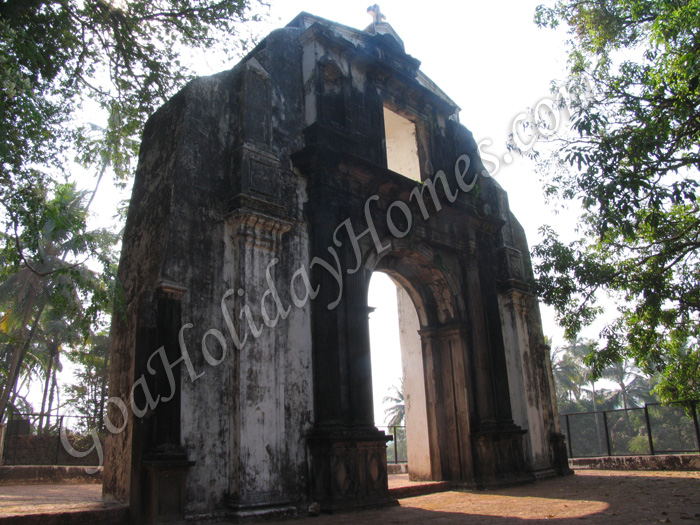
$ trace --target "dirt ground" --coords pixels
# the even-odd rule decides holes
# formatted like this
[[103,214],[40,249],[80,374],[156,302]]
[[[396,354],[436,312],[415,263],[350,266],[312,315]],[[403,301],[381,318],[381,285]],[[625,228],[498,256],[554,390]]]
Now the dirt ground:
[[574,476],[550,479],[527,485],[492,491],[451,491],[400,500],[400,507],[296,520],[288,523],[316,525],[366,524],[442,524],[463,523],[467,524],[568,523],[609,524],[686,523],[700,522],[700,472],[642,471],[620,471],[578,470]]
[[[446,524],[461,523],[470,524],[564,523],[611,524],[700,523],[700,472],[654,471],[618,471],[578,470],[575,475],[541,481],[531,484],[493,491],[451,491],[401,499],[400,506],[374,510],[306,518],[283,522],[291,525],[404,524]],[[5,517],[44,512],[48,514],[94,510],[110,510],[111,505],[101,502],[101,485],[26,485],[0,487],[0,521]],[[401,479],[392,479],[392,485],[401,484]]]

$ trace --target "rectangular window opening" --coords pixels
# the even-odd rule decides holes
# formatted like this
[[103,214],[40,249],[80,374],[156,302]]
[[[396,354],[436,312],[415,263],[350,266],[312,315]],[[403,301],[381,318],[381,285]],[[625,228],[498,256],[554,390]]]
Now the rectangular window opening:
[[416,181],[421,181],[420,166],[417,143],[416,126],[414,122],[385,107],[384,108],[385,139],[387,158],[387,167],[391,170]]

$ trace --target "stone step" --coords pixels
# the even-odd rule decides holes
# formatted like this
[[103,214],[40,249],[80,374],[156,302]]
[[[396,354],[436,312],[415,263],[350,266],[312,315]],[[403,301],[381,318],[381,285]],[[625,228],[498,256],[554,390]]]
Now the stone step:
[[427,482],[423,483],[419,482],[410,482],[410,484],[394,487],[389,489],[389,496],[399,499],[447,491],[453,488],[453,483],[445,481],[446,482]]
[[92,525],[96,524],[105,525],[124,525],[129,523],[129,509],[125,506],[116,506],[112,508],[102,509],[76,510],[66,511],[58,510],[55,512],[31,513],[7,516],[0,516],[0,524],[5,525]]
[[30,484],[0,485],[0,525],[14,524],[31,525],[36,524],[47,525],[82,525],[95,524],[106,525],[127,524],[129,519],[129,510],[127,506],[114,502],[107,502],[102,499],[102,485],[92,483],[85,484],[55,483],[53,484]]
[[27,466],[4,466],[0,467],[0,485],[41,484],[49,484],[53,483],[68,484],[102,484],[102,467],[65,466],[29,465]]

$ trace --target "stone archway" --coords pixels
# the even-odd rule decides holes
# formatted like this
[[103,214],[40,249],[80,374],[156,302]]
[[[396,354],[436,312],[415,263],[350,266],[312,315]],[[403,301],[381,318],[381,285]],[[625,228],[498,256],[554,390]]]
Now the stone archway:
[[[379,269],[390,274],[406,288],[419,314],[424,363],[432,479],[486,485],[523,481],[532,478],[526,467],[522,438],[526,431],[514,424],[496,281],[494,238],[500,227],[487,213],[480,216],[477,207],[443,206],[438,200],[449,192],[449,182],[444,173],[437,180],[443,184],[444,194],[429,192],[434,180],[422,186],[409,179],[341,155],[329,149],[313,145],[294,158],[299,168],[308,178],[311,198],[307,210],[312,232],[312,259],[322,259],[331,245],[347,272],[342,283],[342,301],[336,304],[339,283],[333,283],[329,272],[317,265],[314,273],[320,292],[312,306],[314,346],[315,424],[310,448],[321,501],[342,502],[354,491],[371,493],[375,479],[364,480],[361,458],[354,473],[334,452],[360,447],[376,459],[385,446],[372,424],[371,381],[367,319],[366,289],[372,272]],[[350,485],[340,484],[350,492],[332,492],[335,477],[354,480]],[[431,206],[435,215],[421,221],[421,212]],[[456,235],[455,225],[462,226],[462,235]],[[336,474],[334,465],[343,466]]]
[[[394,436],[394,441],[387,445],[387,461],[392,454],[396,462],[405,465],[410,481],[428,481],[433,479],[429,437],[423,353],[419,318],[413,300],[408,294],[405,287],[396,276],[381,270],[376,270],[371,275],[368,296],[371,307],[370,324],[375,420],[376,425],[387,425],[387,397],[397,399],[400,390],[403,406],[403,430],[386,427]],[[398,403],[392,399],[392,407]]]
[[124,237],[119,271],[120,293],[112,322],[109,420],[113,431],[105,441],[104,495],[130,504],[133,523],[180,519],[245,519],[265,513],[286,515],[315,500],[325,511],[389,503],[385,452],[387,435],[374,427],[367,315],[367,287],[372,270],[387,271],[405,287],[418,311],[426,392],[431,477],[487,487],[566,472],[550,370],[537,303],[529,288],[532,274],[524,232],[509,210],[506,193],[488,176],[471,133],[458,122],[459,107],[419,70],[420,62],[404,52],[400,37],[383,21],[361,32],[302,12],[285,28],[270,34],[233,70],[193,81],[153,115],[145,128]]
[[[453,277],[449,274],[446,267],[442,270],[436,269],[432,262],[438,255],[426,247],[409,247],[405,245],[383,253],[371,270],[387,273],[401,288],[415,310],[417,323],[416,327],[420,348],[409,357],[409,365],[420,370],[422,378],[413,377],[405,387],[407,398],[416,393],[410,389],[422,388],[422,406],[412,408],[425,418],[425,438],[421,443],[427,447],[428,464],[424,466],[421,478],[434,480],[473,481],[473,465],[470,441],[470,417],[473,394],[469,370],[469,355],[463,348],[468,316]],[[400,311],[399,324],[407,324],[409,315]]]

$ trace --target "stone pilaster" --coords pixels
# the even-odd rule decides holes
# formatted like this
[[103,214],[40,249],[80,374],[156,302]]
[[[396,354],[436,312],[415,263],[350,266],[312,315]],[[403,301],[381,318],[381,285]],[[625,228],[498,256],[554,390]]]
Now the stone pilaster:
[[[178,362],[181,354],[178,342],[178,335],[181,325],[181,301],[186,289],[178,284],[162,281],[157,285],[155,294],[156,306],[156,348],[162,348],[166,359],[154,359],[158,354],[152,354],[146,365],[148,369],[156,371],[153,375],[145,374],[149,394],[160,401],[151,414],[144,417],[149,436],[144,444],[146,449],[142,463],[144,481],[143,485],[142,512],[146,523],[159,523],[184,519],[185,479],[188,469],[196,463],[189,461],[181,443],[180,433],[181,381],[180,362],[167,371],[166,366]],[[136,406],[146,406],[146,400],[136,400]]]
[[[290,221],[245,205],[234,210],[227,218],[228,251],[231,284],[230,315],[240,343],[233,349],[229,389],[235,400],[230,422],[230,441],[231,475],[229,479],[228,507],[237,518],[244,519],[262,514],[276,515],[291,512],[290,502],[284,490],[285,419],[285,400],[282,393],[287,379],[287,371],[284,365],[286,348],[276,344],[277,330],[284,330],[278,307],[269,296],[265,301],[265,293],[270,289],[270,279],[275,287],[289,286],[275,279],[278,266],[285,264],[280,249],[282,236],[293,227]],[[268,322],[277,317],[277,323]]]
[[464,270],[467,294],[466,301],[471,323],[472,368],[471,373],[477,394],[475,399],[476,417],[478,428],[483,430],[495,428],[497,423],[494,389],[492,380],[493,372],[485,315],[485,306],[483,301],[479,267],[477,260],[479,255],[476,246],[472,242],[470,255],[464,264]]
[[433,479],[467,482],[474,478],[470,432],[470,421],[468,372],[469,364],[465,343],[468,333],[466,326],[457,325],[440,328],[421,330],[425,368],[425,377],[431,462]]

